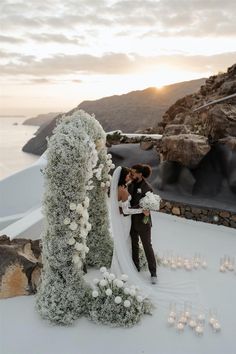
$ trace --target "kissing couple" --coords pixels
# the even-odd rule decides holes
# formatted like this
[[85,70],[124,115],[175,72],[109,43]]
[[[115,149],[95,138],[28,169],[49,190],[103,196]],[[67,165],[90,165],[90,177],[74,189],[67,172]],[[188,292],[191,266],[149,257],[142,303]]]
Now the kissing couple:
[[[146,180],[150,175],[152,171],[150,165],[138,164],[130,168],[118,166],[113,175],[111,186],[110,200],[111,204],[111,225],[114,242],[114,249],[111,269],[116,275],[123,274],[127,274],[136,284],[141,282],[138,272],[140,272],[139,251],[139,239],[141,240],[147,261],[149,270],[151,275],[151,283],[155,285],[157,281],[156,266],[156,262],[151,240],[151,230],[152,224],[150,212],[140,207],[140,200],[145,197],[146,193],[152,192],[152,188]],[[144,222],[145,217],[148,218],[148,222]]]

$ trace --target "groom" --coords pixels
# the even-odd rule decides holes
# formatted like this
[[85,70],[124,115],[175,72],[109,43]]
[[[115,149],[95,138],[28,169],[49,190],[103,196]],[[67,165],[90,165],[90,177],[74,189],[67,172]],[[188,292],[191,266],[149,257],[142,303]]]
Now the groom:
[[[131,228],[130,233],[132,245],[132,255],[133,261],[138,271],[140,271],[139,258],[139,236],[140,236],[148,264],[148,267],[151,274],[151,283],[155,285],[157,281],[156,268],[156,262],[154,253],[151,242],[151,217],[149,216],[149,221],[146,225],[143,221],[144,215],[150,215],[150,211],[143,211],[143,214],[137,214],[131,215]],[[130,202],[132,208],[139,208],[139,202],[141,198],[143,198],[148,191],[152,192],[152,188],[145,179],[151,175],[151,167],[147,165],[141,164],[136,165],[132,166],[130,175],[132,182],[129,186],[129,192],[132,198]]]

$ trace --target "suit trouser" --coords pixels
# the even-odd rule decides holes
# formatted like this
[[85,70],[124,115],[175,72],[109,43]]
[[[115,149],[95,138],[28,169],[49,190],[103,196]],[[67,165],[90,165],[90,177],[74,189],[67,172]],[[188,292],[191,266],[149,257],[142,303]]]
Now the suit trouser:
[[135,265],[138,271],[140,270],[139,259],[139,235],[141,239],[141,240],[144,250],[148,264],[148,267],[151,274],[151,276],[156,276],[156,262],[154,252],[152,247],[151,238],[151,228],[150,224],[141,224],[141,225],[137,227],[135,227],[132,222],[130,233],[132,246],[132,258]]

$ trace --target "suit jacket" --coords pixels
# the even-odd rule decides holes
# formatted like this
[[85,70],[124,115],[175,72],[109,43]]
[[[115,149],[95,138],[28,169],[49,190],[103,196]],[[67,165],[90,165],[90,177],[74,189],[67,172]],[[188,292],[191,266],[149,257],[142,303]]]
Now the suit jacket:
[[[142,199],[148,191],[153,191],[151,185],[147,182],[143,178],[141,182],[133,182],[128,186],[128,190],[132,198],[130,202],[131,208],[140,208],[139,203],[141,198]],[[151,215],[150,218],[150,223],[146,224],[143,223],[144,214],[142,213],[140,214],[136,214],[131,216],[133,224],[138,227],[145,225],[145,226],[150,227],[152,226],[151,219]]]

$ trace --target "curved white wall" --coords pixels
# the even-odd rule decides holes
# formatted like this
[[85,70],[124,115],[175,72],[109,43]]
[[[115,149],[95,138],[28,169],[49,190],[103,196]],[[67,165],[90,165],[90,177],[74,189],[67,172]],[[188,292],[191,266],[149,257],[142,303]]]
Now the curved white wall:
[[43,176],[41,170],[46,164],[46,160],[44,155],[42,155],[37,162],[29,167],[14,174],[0,181],[0,230],[1,230],[8,225],[20,219],[30,212],[40,207],[42,202],[43,188],[44,181]]

